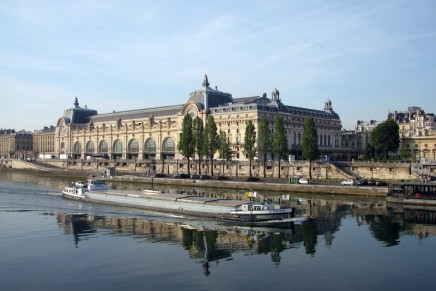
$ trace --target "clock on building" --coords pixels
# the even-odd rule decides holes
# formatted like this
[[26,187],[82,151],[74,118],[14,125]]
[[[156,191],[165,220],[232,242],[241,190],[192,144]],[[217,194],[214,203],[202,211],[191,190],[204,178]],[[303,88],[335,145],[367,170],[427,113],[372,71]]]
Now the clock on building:
[[195,110],[191,108],[191,109],[188,110],[188,113],[191,117],[193,120],[195,118],[197,114]]

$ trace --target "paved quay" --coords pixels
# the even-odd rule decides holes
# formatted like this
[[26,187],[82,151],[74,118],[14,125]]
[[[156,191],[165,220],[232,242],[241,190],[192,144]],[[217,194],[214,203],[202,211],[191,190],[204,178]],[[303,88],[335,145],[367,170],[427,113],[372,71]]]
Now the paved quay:
[[141,183],[149,184],[154,186],[159,185],[193,187],[204,187],[220,189],[224,189],[249,190],[275,192],[282,194],[304,193],[319,194],[350,195],[376,197],[385,197],[387,194],[387,187],[363,186],[343,186],[339,184],[311,184],[307,185],[297,184],[288,184],[284,181],[264,181],[250,182],[238,180],[227,180],[223,181],[213,180],[199,180],[185,179],[163,178],[158,178],[142,177],[130,175],[125,175],[123,176],[118,176],[108,177],[108,181],[120,182]]

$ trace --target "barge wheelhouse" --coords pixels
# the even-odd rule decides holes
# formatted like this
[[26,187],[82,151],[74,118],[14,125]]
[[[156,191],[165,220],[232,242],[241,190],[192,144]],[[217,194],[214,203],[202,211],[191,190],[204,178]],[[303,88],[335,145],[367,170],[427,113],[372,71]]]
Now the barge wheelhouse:
[[398,203],[412,204],[423,205],[436,205],[436,183],[402,182],[400,183],[390,183],[388,186],[388,193],[386,198],[387,202]]

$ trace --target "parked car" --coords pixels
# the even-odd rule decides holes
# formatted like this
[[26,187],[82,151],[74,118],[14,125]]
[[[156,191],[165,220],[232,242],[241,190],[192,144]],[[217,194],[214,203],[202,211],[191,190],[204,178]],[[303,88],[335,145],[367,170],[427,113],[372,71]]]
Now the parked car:
[[177,178],[184,179],[189,178],[191,177],[187,174],[183,173],[177,173],[172,177]]
[[376,183],[377,182],[373,179],[369,179],[368,181],[368,185],[374,186]]
[[192,174],[191,177],[191,179],[200,179],[200,175],[196,174]]
[[218,180],[229,180],[229,177],[223,176],[219,176],[215,179]]
[[204,180],[209,179],[213,178],[212,177],[208,175],[200,175],[200,179]]
[[259,181],[261,180],[257,177],[255,177],[251,176],[247,178],[248,183],[249,182],[254,182]]
[[309,184],[310,182],[310,180],[304,178],[300,178],[298,181],[299,184]]
[[348,179],[343,181],[342,180],[341,185],[347,185],[351,186],[354,185],[354,181],[350,179]]
[[381,180],[377,180],[375,183],[376,186],[387,186],[387,183],[386,182]]
[[368,180],[366,179],[361,179],[356,183],[359,185],[368,185]]
[[166,174],[161,173],[157,173],[155,174],[150,176],[150,177],[155,178],[161,178],[166,177]]

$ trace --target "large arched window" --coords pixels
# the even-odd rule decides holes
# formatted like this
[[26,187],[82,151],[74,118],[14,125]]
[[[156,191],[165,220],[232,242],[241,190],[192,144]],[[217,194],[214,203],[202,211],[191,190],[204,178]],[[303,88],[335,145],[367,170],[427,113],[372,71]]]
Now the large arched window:
[[114,141],[112,148],[112,158],[116,160],[121,159],[122,157],[122,142],[118,139]]
[[174,140],[170,137],[169,137],[165,139],[163,143],[163,151],[166,152],[175,152],[175,145]]
[[156,155],[156,145],[155,141],[151,138],[148,138],[144,144],[143,153],[143,158],[148,160],[149,159],[155,159]]
[[99,153],[108,153],[108,145],[106,141],[104,140],[102,140],[99,145]]
[[82,148],[81,143],[77,141],[78,142],[75,142],[73,149],[73,158],[75,159],[79,159],[81,158]]
[[114,153],[121,154],[122,152],[122,142],[118,139],[114,141],[112,151]]
[[155,153],[156,151],[156,145],[155,141],[151,138],[147,139],[144,145],[144,152],[149,153]]
[[162,154],[162,159],[174,159],[175,155],[175,143],[174,141],[170,136],[163,141],[161,156]]
[[138,153],[139,149],[139,146],[137,141],[135,140],[137,139],[134,139],[130,140],[130,141],[128,145],[128,152],[131,153]]
[[81,148],[81,143],[77,141],[74,145],[74,154],[81,154],[82,149],[81,151],[82,146]]
[[127,149],[127,159],[132,160],[137,160],[138,158],[139,147],[138,143],[136,139],[133,139],[129,141]]
[[94,152],[94,144],[90,141],[88,141],[86,145],[86,152],[87,154],[91,154],[91,156]]

